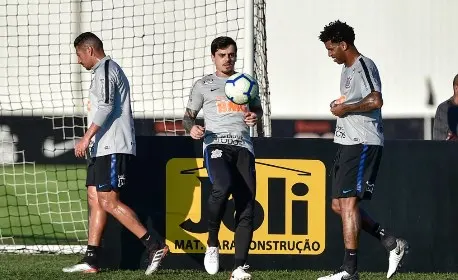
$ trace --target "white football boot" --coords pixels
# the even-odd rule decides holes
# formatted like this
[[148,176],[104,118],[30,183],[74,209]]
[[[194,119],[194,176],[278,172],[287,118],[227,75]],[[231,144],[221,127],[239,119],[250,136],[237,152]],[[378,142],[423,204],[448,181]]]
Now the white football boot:
[[211,275],[213,275],[217,273],[219,269],[219,248],[217,247],[207,247],[205,254],[204,261],[204,265],[207,272]]
[[247,265],[243,265],[245,266],[240,266],[238,267],[232,272],[230,280],[251,280],[251,275],[245,271],[250,267]]
[[163,247],[157,250],[154,250],[149,253],[148,264],[148,266],[145,272],[146,275],[149,275],[158,270],[159,267],[162,261],[169,251],[169,247],[165,244]]
[[338,270],[329,275],[318,278],[317,280],[359,280],[359,275],[357,271],[352,275],[351,275],[346,271],[342,268],[339,268]]
[[80,263],[67,267],[64,267],[62,270],[63,272],[68,273],[78,273],[76,272],[85,273],[95,273],[99,272],[99,269],[97,267],[87,264],[89,263],[84,262],[80,262]]
[[402,262],[406,254],[408,254],[409,246],[406,240],[398,238],[396,240],[397,245],[394,249],[389,252],[389,266],[387,274],[387,278],[389,278],[394,275],[398,268],[402,266]]

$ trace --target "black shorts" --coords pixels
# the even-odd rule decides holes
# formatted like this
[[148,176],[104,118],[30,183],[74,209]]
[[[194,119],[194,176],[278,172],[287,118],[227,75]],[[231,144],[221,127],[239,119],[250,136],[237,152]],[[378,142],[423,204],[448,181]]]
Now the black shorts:
[[375,145],[367,145],[359,144],[357,145],[340,145],[336,157],[332,173],[332,198],[358,197],[365,200],[371,200],[374,189],[375,183],[384,147]]
[[90,158],[88,161],[87,171],[86,186],[96,186],[96,190],[100,192],[119,191],[119,189],[125,187],[127,183],[128,173],[130,167],[130,163],[134,156],[130,154],[112,154],[103,156]]

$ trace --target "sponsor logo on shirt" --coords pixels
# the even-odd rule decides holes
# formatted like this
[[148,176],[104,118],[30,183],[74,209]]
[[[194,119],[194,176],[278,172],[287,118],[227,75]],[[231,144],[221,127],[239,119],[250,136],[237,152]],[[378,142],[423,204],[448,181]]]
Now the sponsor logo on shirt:
[[247,106],[245,105],[239,105],[232,102],[225,97],[217,97],[216,103],[217,109],[217,113],[220,114],[228,113],[233,112],[247,112],[248,110]]

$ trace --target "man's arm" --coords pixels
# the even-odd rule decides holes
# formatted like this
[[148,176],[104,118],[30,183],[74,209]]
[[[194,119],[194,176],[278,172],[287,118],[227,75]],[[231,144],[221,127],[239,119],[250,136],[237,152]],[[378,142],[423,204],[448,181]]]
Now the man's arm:
[[346,112],[344,113],[361,112],[366,112],[371,111],[376,109],[380,109],[383,105],[383,101],[381,93],[376,91],[373,91],[365,97],[360,101],[356,103],[352,104],[342,104],[343,108],[342,109]]
[[186,109],[183,120],[183,125],[187,133],[190,133],[192,127],[196,124],[195,122],[198,112],[198,111],[190,109],[191,108],[186,108]]
[[103,78],[98,76],[99,82],[103,83],[102,91],[99,94],[97,102],[97,111],[92,121],[97,126],[101,127],[104,123],[109,117],[113,111],[114,105],[114,96],[116,89],[116,79],[117,79],[116,75],[119,74],[114,71],[109,69],[109,60],[106,60],[104,67],[104,74]]
[[190,134],[192,127],[196,125],[196,121],[195,121],[200,110],[203,106],[204,100],[199,84],[198,80],[193,86],[191,90],[187,105],[184,116],[183,121],[183,125],[187,133]]

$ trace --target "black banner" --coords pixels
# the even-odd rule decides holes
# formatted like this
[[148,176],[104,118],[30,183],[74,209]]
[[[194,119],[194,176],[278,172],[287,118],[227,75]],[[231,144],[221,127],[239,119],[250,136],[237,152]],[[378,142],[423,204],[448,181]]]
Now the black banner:
[[[458,196],[458,173],[454,171],[458,151],[456,143],[429,141],[387,141],[383,158],[372,201],[362,203],[363,207],[390,232],[409,240],[411,251],[404,270],[420,272],[458,272],[458,242],[456,242],[458,213],[454,206]],[[255,139],[257,162],[269,162],[273,159],[278,159],[277,166],[282,166],[281,160],[317,160],[323,163],[326,171],[325,195],[321,198],[325,204],[325,243],[320,243],[315,240],[294,241],[294,234],[290,236],[284,232],[283,226],[285,219],[293,219],[292,225],[298,225],[297,231],[310,232],[317,227],[319,219],[305,224],[303,220],[308,215],[308,221],[319,214],[317,208],[305,216],[299,215],[270,217],[281,223],[267,230],[257,226],[262,231],[280,232],[285,235],[284,244],[272,240],[268,249],[266,241],[258,240],[253,246],[254,254],[249,256],[249,264],[258,269],[311,269],[328,270],[340,266],[343,254],[343,245],[340,219],[332,212],[330,205],[331,182],[328,176],[337,147],[329,140],[317,139],[296,139]],[[134,180],[131,187],[122,194],[123,200],[134,208],[143,222],[161,238],[171,235],[166,229],[173,230],[167,223],[173,223],[173,212],[167,203],[192,205],[192,190],[183,185],[176,186],[179,191],[168,192],[170,176],[166,175],[173,166],[171,159],[202,158],[201,143],[184,137],[138,137],[138,145],[142,153],[137,156]],[[122,268],[142,268],[144,248],[134,236],[115,222],[110,225],[121,230],[105,233],[105,245],[110,255],[104,266]],[[379,241],[362,231],[358,263],[362,271],[386,271],[388,264],[387,253]],[[184,254],[177,253],[168,256],[163,267],[174,268],[202,268],[203,254],[188,253]],[[268,175],[272,180],[258,182],[258,190],[267,188],[262,182],[268,182],[269,188],[293,191],[290,180],[285,182],[273,178],[278,176],[273,173]],[[194,250],[192,241],[188,244],[169,239],[170,244],[176,243],[174,250]],[[233,255],[224,253],[221,257],[221,267],[230,269],[233,263]],[[309,198],[308,205],[297,199],[297,207],[304,213],[316,202],[315,198]],[[281,254],[281,245],[292,252],[287,255]],[[263,208],[268,206],[261,196],[257,199]],[[272,213],[263,212],[265,221]],[[311,195],[314,187],[310,184],[308,191]],[[267,249],[259,254],[261,245]],[[283,197],[282,191],[275,196]],[[311,171],[309,166],[302,171]],[[120,260],[110,264],[109,260]],[[285,214],[277,210],[275,214]]]
[[[25,159],[19,154],[9,156],[6,152],[2,161],[8,162],[12,160],[19,162],[26,160],[38,163],[71,164],[80,162],[73,155],[73,147],[78,138],[83,135],[86,122],[84,118],[72,117],[56,117],[52,118],[32,117],[0,117],[0,130],[3,148],[7,151],[24,151]],[[335,120],[273,120],[272,121],[272,137],[317,138],[332,138],[335,127]],[[423,119],[386,119],[384,123],[385,138],[388,140],[403,139],[421,140],[424,136]],[[149,119],[144,120],[136,119],[135,124],[137,136],[167,136],[184,135],[184,129],[181,121],[156,121]]]

